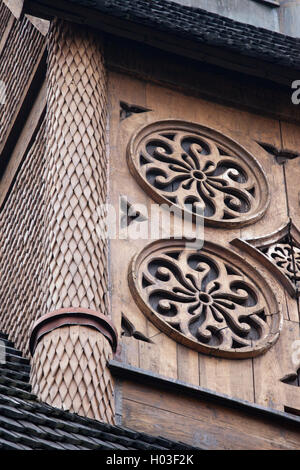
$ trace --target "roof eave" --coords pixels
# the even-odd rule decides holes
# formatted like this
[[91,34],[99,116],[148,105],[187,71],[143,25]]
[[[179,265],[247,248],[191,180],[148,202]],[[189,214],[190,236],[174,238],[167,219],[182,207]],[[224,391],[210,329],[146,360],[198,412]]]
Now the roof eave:
[[152,46],[165,51],[174,53],[191,59],[209,63],[227,69],[246,74],[251,76],[263,78],[290,87],[292,81],[298,78],[300,72],[295,69],[271,63],[267,60],[263,60],[228,50],[220,45],[214,46],[206,44],[187,38],[179,37],[173,34],[163,32],[138,23],[128,19],[120,18],[82,6],[77,5],[72,3],[72,8],[70,14],[70,3],[65,0],[25,0],[24,5],[24,13],[32,15],[40,18],[49,19],[56,17],[80,24],[85,24],[91,27],[116,36],[129,39]]

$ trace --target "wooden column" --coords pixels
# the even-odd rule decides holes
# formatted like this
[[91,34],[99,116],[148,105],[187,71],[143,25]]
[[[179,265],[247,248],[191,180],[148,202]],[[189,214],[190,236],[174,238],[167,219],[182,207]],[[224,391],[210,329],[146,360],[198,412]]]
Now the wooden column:
[[[106,131],[106,77],[100,38],[86,28],[56,20],[50,26],[48,49],[46,138],[47,144],[45,182],[45,212],[44,216],[46,264],[45,289],[45,308],[42,319],[34,327],[31,339],[33,358],[32,384],[34,393],[48,403],[80,414],[109,422],[114,422],[114,406],[112,380],[106,364],[116,346],[115,341],[109,340],[106,333],[111,327],[105,323],[108,313],[107,243],[101,232],[104,227],[103,205],[106,201],[107,186]],[[97,327],[99,315],[102,319],[101,328]]]

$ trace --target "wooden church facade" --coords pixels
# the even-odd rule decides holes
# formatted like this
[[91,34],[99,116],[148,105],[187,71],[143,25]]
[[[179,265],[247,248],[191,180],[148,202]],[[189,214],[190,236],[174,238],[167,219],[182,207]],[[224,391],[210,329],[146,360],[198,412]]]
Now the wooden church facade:
[[[0,78],[4,91],[0,117],[1,191],[0,328],[31,362],[31,389],[41,402],[94,419],[171,439],[204,449],[299,449],[300,383],[299,292],[300,272],[300,106],[293,104],[291,83],[300,79],[300,40],[167,1],[26,1],[0,2]],[[186,238],[176,236],[185,213],[192,215],[192,226],[204,221],[204,246],[199,250],[188,245]],[[175,208],[170,220],[173,236],[169,238],[161,207],[156,222],[151,224],[153,203]],[[111,227],[107,204],[124,213],[115,236],[103,236]],[[138,235],[154,224],[158,234],[152,238]]]

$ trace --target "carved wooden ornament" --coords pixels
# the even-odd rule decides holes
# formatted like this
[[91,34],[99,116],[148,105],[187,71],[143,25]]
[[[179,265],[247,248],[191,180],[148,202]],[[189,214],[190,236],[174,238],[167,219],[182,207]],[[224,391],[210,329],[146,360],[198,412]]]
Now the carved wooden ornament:
[[127,158],[130,171],[144,190],[157,202],[178,205],[180,209],[192,212],[194,216],[201,213],[200,217],[204,216],[206,223],[210,225],[224,227],[232,227],[250,224],[262,217],[269,203],[269,191],[267,181],[261,166],[249,152],[230,138],[214,130],[204,126],[188,122],[175,120],[167,120],[155,122],[140,129],[132,136],[127,149]]
[[133,259],[129,273],[129,283],[134,299],[139,307],[157,327],[177,341],[198,351],[219,356],[237,358],[254,357],[269,349],[278,338],[282,320],[277,301],[272,291],[262,276],[239,256],[230,250],[210,242],[205,242],[203,249],[198,251],[186,248],[184,240],[160,240],[149,245]]
[[238,248],[242,251],[249,253],[254,258],[261,262],[269,271],[282,285],[289,293],[293,297],[299,297],[300,271],[300,233],[296,226],[290,220],[287,224],[280,228],[275,232],[264,236],[246,240],[236,238],[231,241],[232,245]]

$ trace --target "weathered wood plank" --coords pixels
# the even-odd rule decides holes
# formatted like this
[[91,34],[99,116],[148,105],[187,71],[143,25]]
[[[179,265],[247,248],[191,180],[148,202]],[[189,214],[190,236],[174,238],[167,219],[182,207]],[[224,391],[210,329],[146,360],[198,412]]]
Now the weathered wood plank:
[[177,347],[178,374],[177,375],[178,379],[187,383],[195,385],[200,385],[199,355],[197,352],[190,349],[182,345],[178,344]]
[[24,0],[3,0],[3,1],[7,6],[15,17],[16,18],[19,20],[20,19],[23,12]]
[[123,425],[133,428],[183,441],[207,449],[269,449],[296,449],[300,443],[299,431],[270,421],[242,413],[238,410],[227,409],[214,403],[210,403],[161,390],[156,390],[146,385],[131,383],[125,380],[122,385],[123,401]]
[[238,361],[219,358],[201,356],[200,363],[200,372],[201,376],[200,381],[201,386],[217,392],[224,393],[232,397],[253,402],[254,400],[254,388],[252,366],[252,359],[238,360]]
[[140,341],[139,344],[140,368],[154,372],[166,377],[174,378],[178,378],[177,365],[177,343],[162,333],[160,333],[153,338],[153,343],[148,343]]
[[291,371],[295,371],[295,366],[292,361],[292,354],[293,352],[292,345],[294,341],[299,339],[299,323],[285,320],[283,326],[280,338],[274,346],[262,356],[255,359],[254,364],[255,401],[254,402],[275,409],[283,411],[285,406],[289,406],[293,407],[293,405],[300,407],[300,389],[298,389],[298,393],[297,406],[294,401],[294,394],[291,395],[291,392],[294,387],[286,384],[282,384],[280,380]]
[[[300,156],[284,162],[284,167],[286,179],[286,186],[289,209],[289,214],[293,222],[299,230],[300,228],[300,190],[299,186],[300,176]],[[300,154],[300,126],[293,124],[283,122],[281,123],[282,137],[282,147],[287,150],[293,151]]]
[[[154,120],[177,119],[194,122],[214,128],[234,139],[246,148],[257,159],[267,176],[270,185],[271,201],[269,208],[262,219],[242,229],[236,228],[217,229],[205,226],[205,238],[229,248],[231,240],[235,237],[244,237],[262,236],[276,230],[288,220],[283,170],[272,155],[267,153],[257,142],[265,142],[280,148],[281,142],[280,127],[278,121],[252,113],[185,95],[177,91],[121,74],[110,72],[110,106],[111,110],[110,127],[110,201],[117,206],[120,194],[125,194],[135,203],[145,204],[149,213],[153,201],[139,185],[129,171],[126,161],[126,148],[132,133],[142,126]],[[162,374],[167,377],[179,378],[185,382],[206,387],[239,398],[255,402],[255,391],[253,377],[253,360],[236,360],[218,359],[197,353],[178,344],[160,332],[158,328],[145,319],[145,315],[137,306],[128,288],[127,269],[134,254],[140,251],[150,239],[130,241],[111,240],[112,313],[117,323],[122,310],[142,333],[153,340],[153,344],[138,342],[139,359],[136,358],[137,346],[127,349],[127,361],[144,369]],[[288,312],[286,299],[283,291],[279,284],[263,265],[242,254],[242,256],[262,274],[278,297],[285,319],[295,319],[295,311],[290,307]],[[133,115],[120,121],[120,101],[144,107],[153,111]],[[267,358],[263,355],[259,358],[266,377],[272,376]],[[277,406],[283,410],[279,393]],[[130,353],[136,357],[130,358]],[[121,264],[125,269],[120,269]]]

